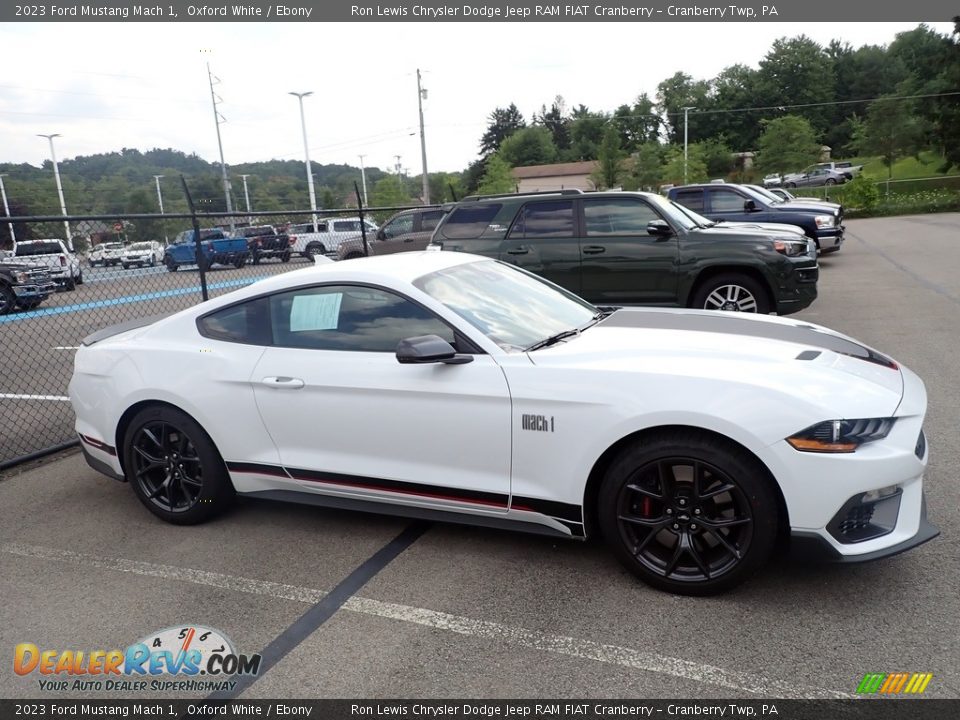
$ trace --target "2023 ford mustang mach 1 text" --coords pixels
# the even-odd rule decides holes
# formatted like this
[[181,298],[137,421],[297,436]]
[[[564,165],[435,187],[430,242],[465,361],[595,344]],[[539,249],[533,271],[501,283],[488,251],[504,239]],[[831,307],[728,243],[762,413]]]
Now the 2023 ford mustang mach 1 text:
[[937,536],[927,520],[922,487],[928,452],[922,428],[927,399],[917,375],[882,354],[831,330],[787,318],[693,310],[601,309],[524,270],[469,254],[424,252],[322,264],[270,278],[161,320],[109,328],[88,337],[78,352],[70,390],[81,445],[92,468],[129,483],[148,510],[173,524],[197,523],[224,509],[234,494],[521,529],[577,539],[600,533],[626,568],[654,587],[683,594],[708,594],[731,588],[765,564],[780,541],[837,562],[872,560],[906,550]]

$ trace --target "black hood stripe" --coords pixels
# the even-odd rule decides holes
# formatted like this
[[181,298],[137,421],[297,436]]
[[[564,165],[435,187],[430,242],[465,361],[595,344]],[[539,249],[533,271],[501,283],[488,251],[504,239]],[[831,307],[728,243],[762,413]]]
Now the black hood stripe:
[[845,338],[822,332],[813,326],[804,324],[800,325],[759,322],[730,313],[716,311],[708,313],[684,312],[664,312],[628,309],[621,309],[602,322],[601,327],[614,327],[720,333],[730,335],[756,337],[793,343],[802,346],[815,347],[857,358],[893,369],[898,369],[898,365],[891,359],[869,348]]

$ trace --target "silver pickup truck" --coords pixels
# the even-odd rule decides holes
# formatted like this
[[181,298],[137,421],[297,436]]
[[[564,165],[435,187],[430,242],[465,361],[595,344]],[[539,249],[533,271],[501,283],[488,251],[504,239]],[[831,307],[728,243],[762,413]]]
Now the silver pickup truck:
[[[358,218],[321,218],[317,220],[316,231],[312,222],[292,225],[286,230],[290,240],[290,251],[311,259],[316,255],[324,255],[336,260],[340,244],[347,240],[361,238],[361,226]],[[368,239],[372,240],[378,228],[373,222],[364,219]]]

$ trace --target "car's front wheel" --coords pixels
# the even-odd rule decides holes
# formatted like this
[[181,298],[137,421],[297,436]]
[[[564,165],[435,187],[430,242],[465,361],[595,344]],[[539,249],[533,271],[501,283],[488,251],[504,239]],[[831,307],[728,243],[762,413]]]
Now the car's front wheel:
[[184,525],[202,522],[227,507],[235,494],[225,466],[211,438],[193,418],[179,410],[168,406],[157,405],[145,408],[136,414],[126,430],[124,442],[124,466],[126,476],[138,498],[151,512],[167,522]]
[[16,305],[16,296],[12,289],[5,285],[0,285],[0,316],[6,315],[12,312]]
[[620,561],[641,580],[661,590],[686,595],[708,595],[726,591],[747,579],[767,562],[774,548],[778,530],[778,505],[772,483],[762,465],[744,449],[711,435],[691,430],[674,430],[652,434],[631,444],[616,457],[605,475],[598,499],[598,521],[604,537]]
[[692,307],[710,310],[719,310],[767,314],[771,313],[771,303],[765,290],[759,282],[747,275],[736,273],[727,273],[708,279],[699,286],[693,296]]

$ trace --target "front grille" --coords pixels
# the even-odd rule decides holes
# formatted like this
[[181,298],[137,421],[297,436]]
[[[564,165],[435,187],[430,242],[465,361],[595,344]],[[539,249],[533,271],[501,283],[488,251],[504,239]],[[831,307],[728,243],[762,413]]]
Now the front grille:
[[827,531],[841,544],[850,544],[862,542],[884,536],[892,532],[896,525],[903,491],[898,487],[894,493],[875,499],[868,499],[868,493],[861,493],[850,498],[827,525]]
[[925,455],[927,445],[924,433],[922,429],[921,429],[915,448],[915,454],[918,458],[922,460]]
[[873,517],[874,511],[874,505],[862,505],[850,509],[843,520],[839,524],[838,529],[841,535],[848,537],[859,533],[868,528]]

